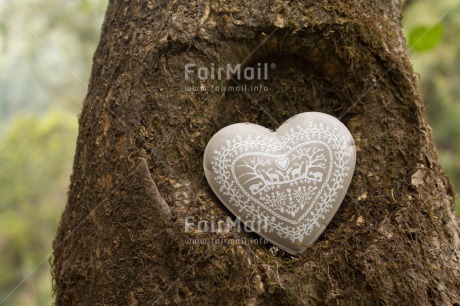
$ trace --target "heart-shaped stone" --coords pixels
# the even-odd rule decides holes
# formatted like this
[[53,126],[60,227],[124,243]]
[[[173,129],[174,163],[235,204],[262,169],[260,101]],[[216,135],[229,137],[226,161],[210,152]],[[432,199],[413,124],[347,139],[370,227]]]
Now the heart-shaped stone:
[[350,184],[355,165],[356,153],[353,138],[348,130],[339,120],[329,115],[316,112],[310,112],[297,115],[288,120],[274,132],[261,126],[248,123],[240,123],[227,126],[216,133],[209,142],[204,153],[204,168],[206,177],[212,189],[225,206],[248,227],[269,241],[292,254],[302,252],[316,240],[324,230],[338,209]]

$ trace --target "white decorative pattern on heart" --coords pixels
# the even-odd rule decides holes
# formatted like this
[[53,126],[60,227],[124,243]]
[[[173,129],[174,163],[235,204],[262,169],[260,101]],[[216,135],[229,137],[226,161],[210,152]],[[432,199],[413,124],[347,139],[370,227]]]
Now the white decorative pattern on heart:
[[283,159],[278,159],[276,162],[277,165],[280,169],[285,170],[286,170],[289,165],[289,159],[285,158],[281,158]]
[[355,153],[352,137],[338,120],[327,115],[318,113],[303,113],[302,117],[316,116],[327,122],[331,118],[339,123],[328,124],[320,120],[310,120],[294,125],[292,120],[290,126],[274,133],[255,125],[234,125],[234,131],[242,130],[240,134],[225,133],[224,139],[219,141],[220,145],[214,144],[212,153],[207,155],[205,163],[210,171],[207,175],[208,180],[219,197],[243,222],[249,221],[263,227],[258,233],[293,253],[305,248],[295,246],[306,242],[311,244],[322,231],[337,209],[350,182],[355,160]]
[[[296,130],[291,130],[286,134],[279,137],[281,141],[275,142],[271,139],[250,135],[245,139],[238,135],[215,153],[212,163],[216,181],[221,187],[224,194],[230,196],[230,201],[242,212],[246,213],[248,219],[263,222],[269,222],[265,225],[270,230],[276,229],[282,238],[288,238],[293,242],[302,242],[304,237],[310,233],[314,226],[319,226],[318,220],[331,208],[330,203],[334,201],[338,190],[343,184],[343,180],[349,169],[347,165],[350,154],[346,149],[347,145],[343,137],[330,127],[310,122],[307,128],[298,126]],[[267,161],[245,159],[245,157],[266,155],[276,157],[275,153],[285,148],[289,148],[294,141],[305,141],[295,147],[299,148],[294,153],[293,158],[303,155],[304,159],[299,158],[299,167],[295,168],[296,163],[285,172],[291,175],[289,180],[282,181],[279,173],[262,168]],[[252,179],[258,178],[260,182],[251,185],[248,189],[239,183],[242,175],[237,177],[235,169],[237,162],[244,159],[245,167],[251,168],[250,163],[253,163]],[[313,144],[321,144],[327,149],[331,163],[325,179],[321,177],[326,174],[320,171],[310,172],[305,171],[301,172],[303,164],[320,169],[326,168],[323,150]],[[307,201],[313,198],[311,193],[316,193],[314,199],[299,219],[293,220],[287,219],[282,213],[289,212],[293,218],[302,209],[306,207]],[[282,184],[288,184],[293,187],[290,193],[277,192],[276,187]],[[261,207],[270,212],[285,223],[273,222],[271,216],[266,215]],[[301,180],[309,186],[293,188]],[[307,223],[302,223],[299,228],[293,225],[297,224],[307,217]],[[293,199],[300,199],[301,206],[296,207]],[[335,178],[332,184],[328,185],[333,170]],[[252,195],[263,192],[264,196],[258,199]],[[267,203],[276,203],[282,201],[287,203],[280,203],[279,208]],[[320,164],[308,164],[308,162],[322,161]],[[325,194],[321,193],[327,185],[328,189]],[[331,152],[331,148],[335,149],[336,157]],[[242,153],[250,149],[255,151],[248,153]],[[262,166],[258,173],[257,166]],[[322,185],[317,193],[318,186]],[[255,202],[261,206],[253,205]]]

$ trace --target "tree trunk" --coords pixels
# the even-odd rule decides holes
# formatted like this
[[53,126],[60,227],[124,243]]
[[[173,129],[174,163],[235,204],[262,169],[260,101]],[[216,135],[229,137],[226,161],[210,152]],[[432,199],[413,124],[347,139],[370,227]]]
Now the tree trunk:
[[[399,0],[379,1],[196,1],[110,1],[99,45],[95,55],[89,88],[80,119],[80,129],[68,202],[54,243],[53,274],[57,305],[245,304],[326,305],[451,305],[460,302],[460,251],[459,224],[453,212],[453,191],[439,165],[401,31],[401,4]],[[296,113],[319,110],[337,117],[349,128],[356,142],[357,162],[353,180],[341,207],[319,240],[304,253],[295,257],[271,253],[267,246],[252,243],[216,244],[213,239],[254,239],[244,232],[197,234],[184,232],[184,219],[189,216],[199,219],[225,219],[229,213],[212,193],[204,177],[202,159],[206,143],[217,130],[232,123],[248,121],[274,128]],[[186,63],[201,67],[225,67],[229,63],[258,68],[257,63],[270,64],[268,79],[256,80],[199,79],[196,71],[187,80],[184,74]],[[225,92],[214,88],[223,85],[267,86],[267,91]],[[208,243],[187,243],[188,238],[204,238]],[[188,85],[195,85],[200,90],[190,91]]]

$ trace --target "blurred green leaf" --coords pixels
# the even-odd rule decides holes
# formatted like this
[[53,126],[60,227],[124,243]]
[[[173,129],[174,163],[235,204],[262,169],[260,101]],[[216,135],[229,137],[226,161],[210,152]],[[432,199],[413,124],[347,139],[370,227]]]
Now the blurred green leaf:
[[444,26],[439,23],[431,27],[425,26],[418,26],[412,29],[409,34],[409,44],[411,49],[418,51],[427,51],[437,46],[441,41],[444,35]]

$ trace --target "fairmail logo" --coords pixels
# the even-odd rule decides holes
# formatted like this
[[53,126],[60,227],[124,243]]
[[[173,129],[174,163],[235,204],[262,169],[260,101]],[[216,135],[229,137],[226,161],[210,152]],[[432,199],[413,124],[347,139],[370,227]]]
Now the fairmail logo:
[[[187,63],[184,68],[184,76],[185,80],[191,82],[184,87],[185,91],[192,92],[265,92],[270,89],[262,82],[268,79],[270,70],[276,69],[276,63],[258,63],[253,66],[248,66],[244,67],[240,64],[233,65],[229,63],[223,67],[219,67],[212,63],[208,66],[198,66],[193,63]],[[228,81],[230,80],[234,81],[234,84],[225,84],[225,82],[214,82],[214,84],[204,84],[206,80]],[[239,84],[240,80],[251,81],[255,80],[261,82],[258,84]],[[199,84],[195,82],[198,78]]]
[[193,233],[197,234],[208,233],[220,233],[218,234],[228,233],[234,230],[237,232],[241,232],[243,230],[248,233],[267,231],[267,224],[268,218],[261,220],[245,220],[243,224],[237,217],[233,222],[232,217],[228,216],[225,218],[218,218],[214,216],[207,218],[198,219],[193,216],[187,216],[184,220],[184,229],[185,233]]
[[228,80],[232,79],[237,81],[242,80],[268,80],[268,71],[276,68],[276,64],[272,63],[271,64],[265,63],[258,63],[254,66],[248,66],[244,67],[240,64],[233,65],[228,63],[223,67],[218,67],[212,62],[209,67],[202,66],[200,67],[193,63],[187,63],[184,68],[184,76],[186,81],[193,77],[196,77],[200,80]]

